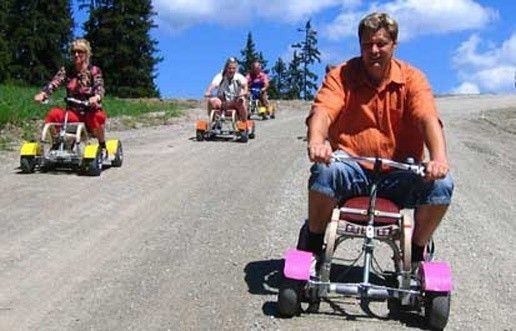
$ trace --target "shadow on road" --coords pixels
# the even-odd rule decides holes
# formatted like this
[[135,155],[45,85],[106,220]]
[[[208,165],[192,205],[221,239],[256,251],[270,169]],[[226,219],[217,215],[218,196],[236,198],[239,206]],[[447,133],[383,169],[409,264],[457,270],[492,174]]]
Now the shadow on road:
[[[255,261],[248,263],[244,269],[246,282],[248,287],[249,293],[257,295],[277,295],[284,263],[284,259],[274,259],[270,260]],[[267,316],[278,316],[277,309],[277,305],[276,301],[266,301],[262,307],[263,313]]]

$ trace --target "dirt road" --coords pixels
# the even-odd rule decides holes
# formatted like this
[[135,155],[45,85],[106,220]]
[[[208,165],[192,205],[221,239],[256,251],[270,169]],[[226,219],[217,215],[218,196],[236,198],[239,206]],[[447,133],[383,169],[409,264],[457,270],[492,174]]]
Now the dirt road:
[[[0,154],[0,330],[119,330],[124,329],[147,330],[284,330],[315,329],[392,330],[422,327],[422,321],[415,317],[398,320],[384,320],[368,317],[350,300],[334,308],[323,303],[321,313],[290,319],[276,318],[276,294],[283,251],[295,243],[298,229],[306,214],[306,185],[309,163],[306,158],[303,120],[309,105],[281,103],[277,120],[257,123],[257,138],[246,144],[227,142],[195,142],[192,119],[204,113],[199,109],[191,111],[190,120],[173,125],[110,133],[124,142],[125,158],[123,168],[105,170],[99,178],[81,177],[72,173],[18,174],[16,152]],[[449,329],[507,330],[516,328],[513,304],[516,290],[516,225],[514,221],[516,188],[516,95],[508,96],[439,97],[438,106],[443,116],[456,188],[453,205],[436,235],[438,256],[452,263],[455,285]]]

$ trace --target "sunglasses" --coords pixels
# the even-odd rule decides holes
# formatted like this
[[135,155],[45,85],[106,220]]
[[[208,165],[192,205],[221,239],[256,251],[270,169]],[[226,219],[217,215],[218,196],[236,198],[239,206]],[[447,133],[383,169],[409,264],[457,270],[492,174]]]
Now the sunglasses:
[[79,54],[83,54],[87,53],[83,50],[77,49],[76,50],[72,50],[71,53],[73,55],[77,53]]

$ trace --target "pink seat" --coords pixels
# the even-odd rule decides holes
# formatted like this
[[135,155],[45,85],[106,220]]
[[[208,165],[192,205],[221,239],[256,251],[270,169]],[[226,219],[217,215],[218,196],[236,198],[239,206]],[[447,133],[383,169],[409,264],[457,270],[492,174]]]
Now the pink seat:
[[[394,213],[399,213],[400,211],[399,207],[391,201],[387,199],[381,198],[376,198],[376,210],[385,212]],[[344,203],[343,207],[366,210],[368,209],[369,201],[369,197],[364,196],[362,197],[358,197],[352,198],[348,200]],[[364,225],[367,223],[368,219],[367,215],[358,215],[345,212],[341,212],[340,218],[357,224]],[[381,225],[396,224],[398,220],[396,218],[386,217],[380,217],[376,216],[374,225]]]

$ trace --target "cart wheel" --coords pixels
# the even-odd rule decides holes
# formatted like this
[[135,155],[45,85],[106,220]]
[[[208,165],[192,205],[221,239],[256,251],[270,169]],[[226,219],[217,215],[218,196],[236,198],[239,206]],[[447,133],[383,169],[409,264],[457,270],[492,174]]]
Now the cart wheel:
[[389,314],[389,318],[394,319],[399,319],[401,316],[402,312],[406,311],[402,305],[400,299],[398,298],[388,298],[387,301],[387,306]]
[[451,293],[446,293],[426,292],[424,301],[425,303],[425,315],[429,328],[440,330],[444,329],[448,321],[450,311]]
[[203,141],[204,139],[204,132],[200,130],[197,130],[196,133],[196,140],[199,141]]
[[247,143],[249,138],[248,133],[249,132],[245,131],[246,130],[240,132],[240,141],[243,143]]
[[272,112],[270,116],[271,119],[275,119],[275,112]]
[[34,173],[36,165],[36,160],[34,156],[21,156],[20,161],[20,167],[22,172],[25,173]]
[[50,162],[44,158],[42,158],[41,161],[39,168],[39,171],[43,173],[45,173],[49,171],[53,170],[54,165]]
[[116,167],[121,167],[123,162],[123,150],[121,141],[118,141],[118,143],[115,155],[113,161],[111,162],[111,166]]
[[101,149],[99,148],[96,155],[94,159],[84,159],[83,162],[82,167],[82,171],[85,175],[94,176],[100,176],[102,169],[102,162]]
[[280,287],[278,294],[278,311],[281,316],[286,317],[292,317],[295,315],[299,315],[301,311],[301,292],[303,285],[302,281],[285,278],[283,278]]

